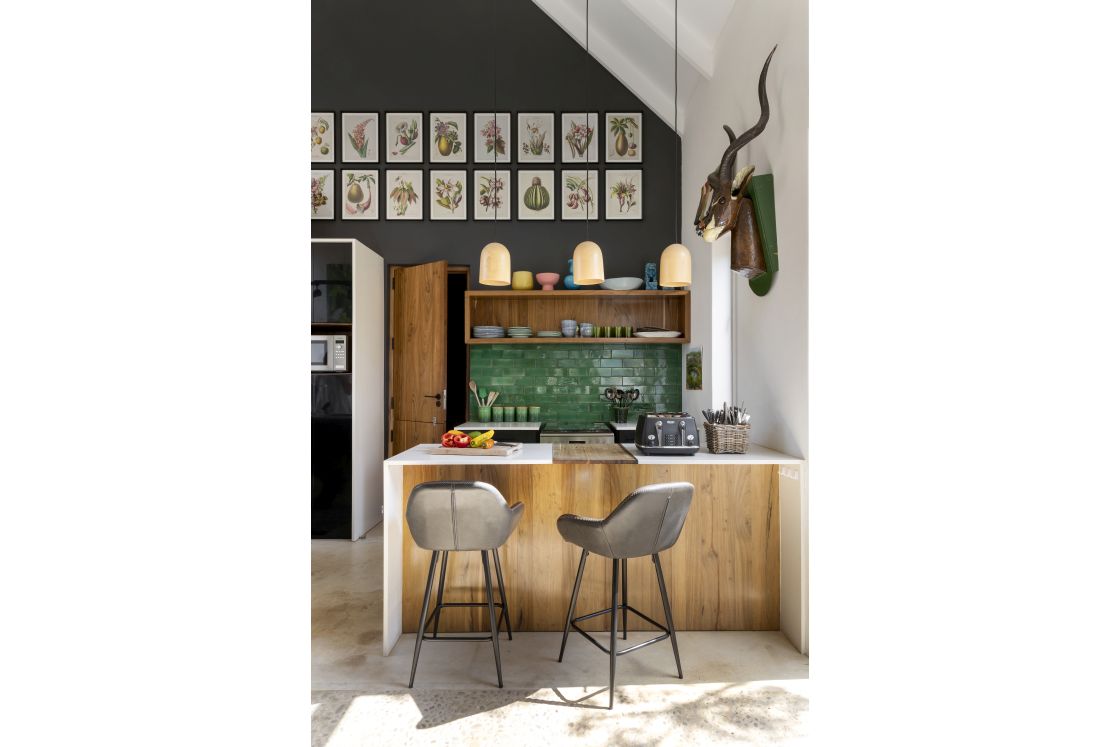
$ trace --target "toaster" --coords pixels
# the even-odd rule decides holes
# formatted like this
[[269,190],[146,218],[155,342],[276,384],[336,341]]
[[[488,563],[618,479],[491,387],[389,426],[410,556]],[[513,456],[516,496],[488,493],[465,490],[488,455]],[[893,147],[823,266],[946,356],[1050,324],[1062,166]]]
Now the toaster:
[[695,419],[687,413],[651,412],[644,412],[638,415],[635,431],[635,443],[638,450],[647,455],[663,455],[690,456],[698,451],[700,447],[698,430]]

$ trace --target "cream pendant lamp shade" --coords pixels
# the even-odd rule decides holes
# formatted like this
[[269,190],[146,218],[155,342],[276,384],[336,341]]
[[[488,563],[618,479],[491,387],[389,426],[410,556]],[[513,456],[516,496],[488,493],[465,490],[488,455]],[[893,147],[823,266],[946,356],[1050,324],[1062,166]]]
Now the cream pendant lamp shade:
[[596,285],[602,283],[605,279],[603,256],[599,245],[591,241],[583,241],[575,248],[573,256],[573,279],[576,285]]
[[677,288],[690,285],[692,281],[691,264],[691,255],[687,247],[679,243],[674,243],[664,249],[660,258],[659,284],[664,287]]
[[481,253],[479,269],[479,284],[493,286],[509,286],[511,281],[511,268],[510,253],[506,246],[498,242],[491,242],[484,247]]

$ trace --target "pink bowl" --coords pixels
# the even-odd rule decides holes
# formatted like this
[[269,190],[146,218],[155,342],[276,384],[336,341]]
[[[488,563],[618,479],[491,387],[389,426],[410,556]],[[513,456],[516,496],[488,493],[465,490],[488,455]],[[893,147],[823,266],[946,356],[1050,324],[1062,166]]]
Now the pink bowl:
[[535,277],[538,283],[542,286],[542,290],[547,291],[553,291],[555,284],[559,282],[561,276],[557,273],[537,273]]

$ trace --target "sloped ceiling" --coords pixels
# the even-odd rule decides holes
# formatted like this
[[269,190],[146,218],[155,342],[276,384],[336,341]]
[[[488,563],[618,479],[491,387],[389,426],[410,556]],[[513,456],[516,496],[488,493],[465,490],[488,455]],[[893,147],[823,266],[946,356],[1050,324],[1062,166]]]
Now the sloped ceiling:
[[[671,127],[673,123],[674,67],[673,41],[674,35],[674,0],[590,0],[590,53]],[[678,0],[678,131],[685,131],[684,105],[700,80],[710,78],[713,72],[719,34],[736,0]],[[582,46],[585,41],[585,0],[532,0]]]

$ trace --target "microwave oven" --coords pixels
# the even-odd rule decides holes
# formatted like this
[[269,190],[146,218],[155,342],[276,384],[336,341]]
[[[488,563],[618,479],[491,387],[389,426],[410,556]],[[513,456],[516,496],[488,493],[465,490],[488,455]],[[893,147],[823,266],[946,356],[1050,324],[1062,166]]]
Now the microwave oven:
[[310,358],[311,356],[311,372],[349,372],[349,337],[345,335],[311,335]]

